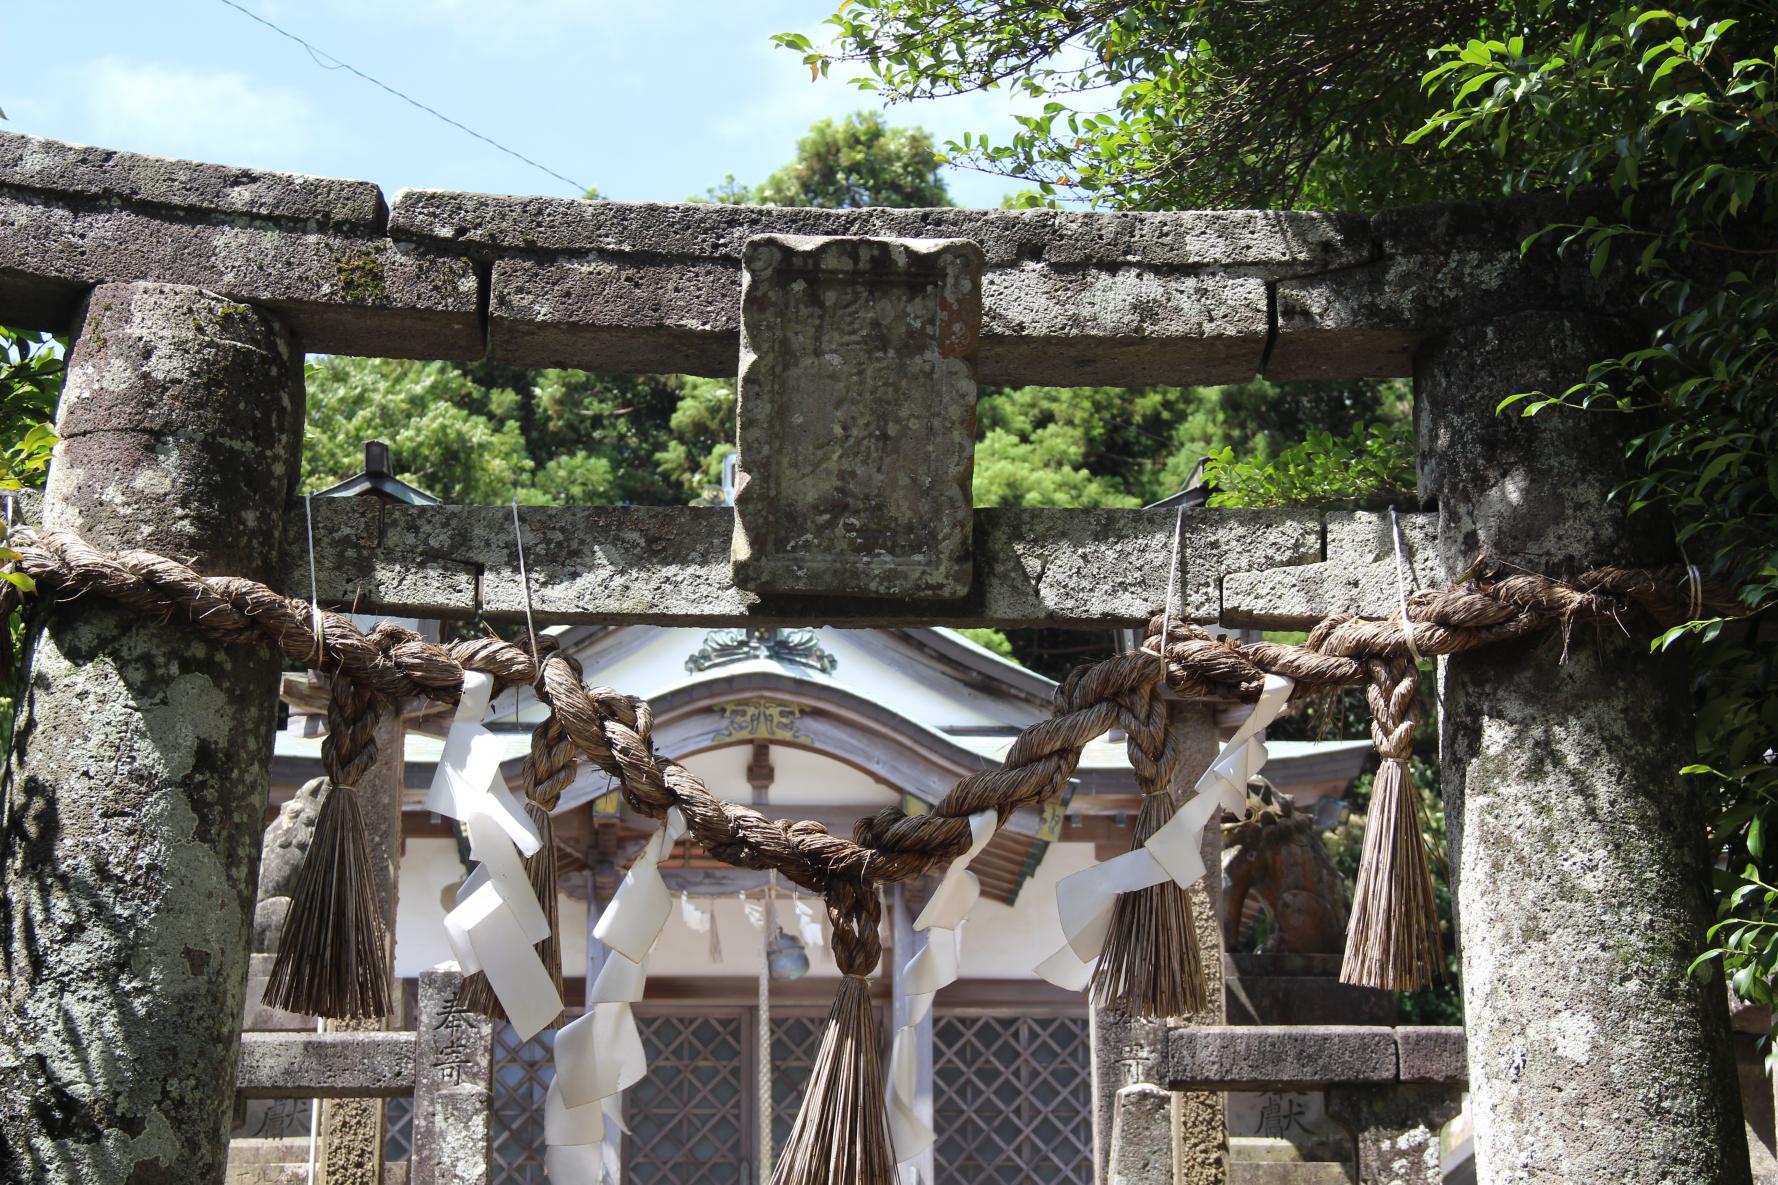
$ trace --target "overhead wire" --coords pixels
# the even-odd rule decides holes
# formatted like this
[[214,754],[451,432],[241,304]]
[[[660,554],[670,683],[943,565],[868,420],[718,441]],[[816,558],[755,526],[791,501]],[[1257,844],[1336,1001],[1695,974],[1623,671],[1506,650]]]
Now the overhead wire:
[[[484,143],[572,187],[577,195],[586,192],[588,187],[482,134],[405,93],[369,75],[254,12],[233,0],[218,1],[302,47],[317,65],[329,70],[343,69],[366,82]],[[335,64],[330,66],[320,58],[325,58]]]

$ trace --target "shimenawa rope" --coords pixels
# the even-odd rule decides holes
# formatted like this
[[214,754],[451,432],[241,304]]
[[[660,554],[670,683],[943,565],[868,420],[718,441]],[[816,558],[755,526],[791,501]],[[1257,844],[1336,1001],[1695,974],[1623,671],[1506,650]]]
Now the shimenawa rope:
[[[1670,624],[1702,610],[1734,612],[1737,604],[1678,569],[1596,569],[1567,584],[1539,575],[1482,573],[1453,588],[1415,592],[1388,621],[1330,616],[1300,645],[1214,640],[1194,626],[1158,614],[1148,625],[1143,649],[1075,670],[1056,688],[1054,716],[1022,731],[999,768],[968,775],[926,813],[913,817],[892,808],[861,821],[848,841],[818,823],[775,820],[712,795],[695,775],[651,748],[652,712],[645,700],[584,684],[578,663],[562,653],[536,654],[493,638],[438,646],[387,622],[363,634],[351,622],[243,578],[202,576],[184,564],[144,551],[102,552],[68,532],[19,530],[11,543],[40,596],[67,598],[91,592],[165,620],[179,618],[215,641],[270,643],[291,659],[335,675],[338,694],[457,699],[466,670],[486,671],[503,688],[531,682],[551,713],[535,730],[525,769],[532,796],[547,812],[583,756],[617,779],[632,808],[658,819],[677,806],[705,851],[731,865],[776,871],[825,896],[842,980],[805,1102],[774,1176],[780,1183],[889,1182],[891,1172],[875,1020],[865,979],[880,961],[878,884],[936,872],[970,845],[969,815],[993,808],[1002,823],[1016,808],[1049,800],[1070,776],[1085,744],[1117,725],[1129,732],[1131,761],[1145,787],[1165,786],[1170,767],[1160,682],[1182,697],[1254,701],[1269,671],[1295,680],[1295,695],[1326,688],[1366,687],[1384,765],[1378,779],[1379,814],[1394,810],[1388,837],[1368,840],[1345,971],[1385,987],[1408,981],[1435,954],[1436,922],[1414,921],[1393,938],[1381,915],[1431,906],[1416,813],[1405,777],[1417,657],[1460,653],[1505,641],[1643,612]],[[328,767],[343,776],[359,759],[352,717],[343,715]],[[25,594],[0,581],[0,615],[11,611]],[[1396,876],[1386,855],[1412,875]]]

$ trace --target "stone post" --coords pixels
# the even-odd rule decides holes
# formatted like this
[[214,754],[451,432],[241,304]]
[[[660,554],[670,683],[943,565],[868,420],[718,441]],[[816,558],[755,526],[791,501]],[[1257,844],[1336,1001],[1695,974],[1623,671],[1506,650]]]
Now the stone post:
[[[378,701],[374,726],[376,757],[356,787],[363,812],[373,878],[374,899],[388,940],[384,951],[385,974],[391,985],[391,1001],[399,1009],[402,995],[394,981],[394,943],[401,844],[401,804],[404,776],[404,728],[399,705]],[[382,1099],[331,1099],[322,1101],[320,1135],[322,1179],[327,1185],[380,1185],[383,1176],[384,1104]],[[388,1020],[338,1021],[327,1024],[330,1031],[361,1031],[400,1026],[398,1015]]]
[[[1721,982],[1686,975],[1711,914],[1704,795],[1677,773],[1690,754],[1690,693],[1682,665],[1649,655],[1649,628],[1604,626],[1561,637],[1498,645],[1446,660],[1442,669],[1441,758],[1458,912],[1478,1179],[1483,1182],[1740,1185],[1749,1179]],[[1531,572],[1563,578],[1604,563],[1638,565],[1670,559],[1662,523],[1651,516],[1629,517],[1606,494],[1627,471],[1622,448],[1632,423],[1615,413],[1547,410],[1531,418],[1494,412],[1501,398],[1525,390],[1560,392],[1624,344],[1619,327],[1571,315],[1529,312],[1463,328],[1423,349],[1415,366],[1421,493],[1438,501],[1440,547],[1451,578],[1482,555]]]
[[409,1185],[487,1185],[490,1177],[494,1027],[491,1019],[461,1007],[460,996],[463,981],[454,964],[446,964],[420,973],[416,1039],[416,1067]]
[[[164,622],[91,595],[47,609],[27,675],[5,800],[0,992],[0,1176],[11,1182],[220,1182],[223,1178],[281,662],[271,647],[204,642],[183,622]],[[281,325],[264,313],[193,288],[149,284],[104,284],[92,293],[75,328],[43,514],[45,526],[70,529],[102,548],[143,548],[194,561],[203,572],[268,578],[277,554],[281,512],[297,478],[303,404],[300,350]]]
[[[1221,833],[1214,825],[1207,830],[1204,843],[1204,866],[1213,871],[1189,891],[1206,981],[1207,1008],[1201,1013],[1172,1022],[1140,1020],[1092,1008],[1091,1031],[1096,1179],[1102,1183],[1112,1181],[1113,1139],[1123,1090],[1143,1083],[1166,1085],[1159,1074],[1168,1046],[1167,1032],[1173,1024],[1225,1024],[1226,1011],[1221,928],[1218,920],[1221,903]],[[1223,1185],[1227,1178],[1225,1097],[1219,1092],[1177,1092],[1177,1105],[1163,1110],[1178,1129],[1169,1144],[1179,1185]],[[1183,801],[1219,751],[1213,707],[1205,704],[1172,703],[1170,728],[1184,734],[1184,756],[1171,791]],[[1159,1151],[1126,1149],[1119,1159],[1126,1164],[1137,1158],[1152,1161]],[[1126,1125],[1127,1130],[1151,1132],[1154,1124]]]

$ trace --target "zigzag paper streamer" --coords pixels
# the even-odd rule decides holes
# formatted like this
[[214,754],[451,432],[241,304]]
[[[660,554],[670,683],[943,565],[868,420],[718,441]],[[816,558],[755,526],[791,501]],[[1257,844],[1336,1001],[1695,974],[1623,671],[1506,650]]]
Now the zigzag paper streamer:
[[558,1031],[554,1052],[555,1078],[545,1097],[546,1167],[553,1185],[594,1185],[616,1174],[609,1147],[601,1149],[608,1123],[621,1127],[621,1093],[647,1073],[647,1061],[631,1006],[644,997],[646,957],[671,914],[673,901],[658,866],[687,828],[682,812],[675,806],[632,866],[594,928],[594,936],[610,948],[602,969],[588,991],[586,1013]]
[[930,1011],[936,993],[959,977],[959,927],[980,896],[979,880],[967,866],[989,843],[998,825],[997,811],[990,809],[969,816],[971,846],[951,863],[913,925],[914,930],[928,930],[928,942],[905,966],[907,1018],[893,1039],[888,1080],[888,1114],[893,1146],[900,1164],[900,1177],[909,1185],[918,1180],[917,1166],[910,1163],[934,1143],[934,1132],[914,1110],[917,1050],[917,1027]]
[[534,944],[549,938],[549,921],[530,884],[521,856],[535,854],[541,847],[541,836],[500,775],[501,742],[482,723],[492,690],[493,678],[484,672],[466,672],[460,698],[425,805],[462,822],[470,842],[471,858],[477,865],[458,891],[455,905],[445,918],[445,932],[462,973],[482,972],[514,1028],[526,1040],[555,1021],[563,1006],[558,991]]
[[1245,813],[1247,781],[1262,768],[1268,754],[1257,736],[1283,709],[1295,685],[1288,677],[1267,673],[1259,701],[1196,784],[1195,795],[1140,847],[1064,878],[1057,887],[1057,904],[1066,944],[1034,969],[1039,976],[1062,988],[1080,991],[1087,986],[1108,934],[1117,896],[1171,880],[1186,889],[1206,873],[1201,851],[1205,830],[1222,812]]

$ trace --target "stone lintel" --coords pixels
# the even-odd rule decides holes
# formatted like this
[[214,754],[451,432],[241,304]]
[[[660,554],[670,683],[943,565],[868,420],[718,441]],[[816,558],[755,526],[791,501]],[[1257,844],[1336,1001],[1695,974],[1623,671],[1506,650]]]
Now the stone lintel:
[[[981,382],[1000,385],[1197,384],[1248,381],[1260,368],[1269,329],[1266,282],[1253,276],[1165,271],[1122,263],[1102,268],[990,268],[983,278],[984,303],[979,365]],[[738,345],[740,265],[707,258],[676,260],[602,252],[542,259],[504,258],[493,265],[489,347],[492,360],[515,365],[578,367],[602,371],[691,373],[715,377],[732,375]]]
[[0,183],[0,322],[64,333],[89,288],[107,281],[151,281],[196,287],[275,312],[309,351],[424,358],[476,358],[483,353],[478,277],[468,259],[425,251],[356,229],[326,231],[233,213],[198,214],[114,205],[100,198],[69,198],[11,189]]
[[75,144],[0,130],[0,189],[38,193],[51,201],[88,197],[114,208],[157,208],[212,219],[225,216],[275,220],[317,227],[378,233],[386,226],[388,210],[379,187],[374,183],[181,160]]
[[738,442],[732,568],[735,585],[759,593],[932,599],[957,598],[969,590],[977,346],[981,315],[982,250],[969,240],[762,235],[749,240],[743,254],[742,329],[737,399]]
[[1263,628],[1295,628],[1299,623],[1340,613],[1385,618],[1400,609],[1400,578],[1408,591],[1443,586],[1443,565],[1437,546],[1437,517],[1435,513],[1399,513],[1405,576],[1397,562],[1394,537],[1388,512],[1328,512],[1325,517],[1325,558],[1320,562],[1261,570],[1233,570],[1224,573],[1222,591],[1224,625]]
[[831,210],[603,202],[406,190],[387,209],[375,184],[172,160],[0,132],[0,321],[61,332],[83,293],[99,282],[143,280],[199,286],[277,311],[313,351],[426,358],[482,357],[524,366],[564,365],[611,371],[731,374],[737,346],[742,245],[755,234],[971,239],[986,260],[979,378],[991,384],[1182,384],[1246,380],[1259,370],[1275,380],[1408,375],[1413,351],[1432,335],[1513,310],[1580,310],[1633,314],[1632,287],[1617,266],[1595,281],[1580,259],[1558,260],[1552,247],[1520,254],[1523,238],[1553,222],[1575,222],[1599,207],[1540,199],[1446,204],[1359,215],[1266,211],[1135,213],[974,210]]
[[1398,1056],[1394,1030],[1384,1026],[1182,1026],[1170,1030],[1168,1056],[1163,1069],[1163,1082],[1175,1089],[1220,1090],[1287,1090],[1334,1083],[1393,1083],[1398,1078]]
[[1148,214],[975,210],[835,210],[598,202],[417,191],[398,193],[389,225],[393,236],[462,251],[492,264],[490,357],[513,364],[577,366],[600,370],[733,374],[738,337],[742,246],[758,234],[970,239],[982,248],[985,261],[980,377],[986,383],[1130,384],[1246,381],[1260,368],[1270,327],[1267,281],[1353,265],[1371,257],[1364,219],[1349,216],[1255,211]]
[[1402,1026],[1395,1029],[1399,1055],[1399,1076],[1403,1082],[1458,1084],[1468,1082],[1468,1069],[1465,1035],[1462,1026]]
[[243,1034],[237,1073],[237,1095],[248,1098],[386,1098],[411,1095],[415,1082],[415,1038],[412,1032],[295,1033],[281,1032],[250,1032]]
[[[537,624],[659,624],[700,626],[843,624],[850,626],[974,625],[1011,628],[1045,625],[1117,626],[1142,624],[1165,601],[1175,511],[984,508],[974,511],[974,573],[968,596],[916,604],[843,597],[764,596],[735,588],[729,576],[733,512],[718,508],[521,507],[520,511],[532,606]],[[322,600],[366,613],[462,619],[479,611],[499,620],[523,620],[525,608],[509,507],[381,506],[359,499],[322,499],[314,502],[316,574]],[[1321,515],[1312,511],[1195,510],[1183,516],[1179,611],[1193,620],[1213,624],[1221,613],[1219,589],[1226,568],[1313,563],[1321,558]],[[306,598],[309,585],[302,512],[299,506],[287,514],[279,590]]]
[[443,243],[483,260],[601,252],[619,255],[721,261],[738,271],[745,242],[760,234],[902,238],[968,238],[981,246],[989,270],[1030,265],[1106,267],[1124,263],[1153,268],[1224,269],[1271,279],[1337,269],[1371,258],[1368,222],[1363,216],[1287,211],[1206,211],[1135,213],[944,208],[918,209],[843,209],[617,202],[404,189],[396,194],[389,221],[389,232],[396,238]]

